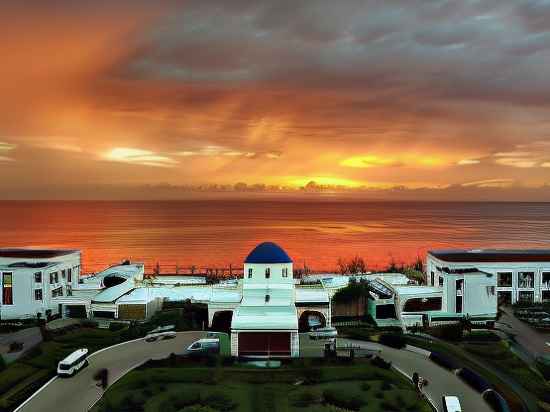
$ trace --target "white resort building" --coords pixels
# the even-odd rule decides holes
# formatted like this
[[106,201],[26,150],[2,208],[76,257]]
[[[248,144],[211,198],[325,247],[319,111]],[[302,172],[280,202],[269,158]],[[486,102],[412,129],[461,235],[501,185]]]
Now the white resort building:
[[0,286],[2,290],[0,309],[0,319],[16,319],[40,316],[44,318],[59,314],[61,310],[59,304],[54,300],[58,297],[70,295],[73,288],[77,286],[80,278],[80,266],[81,256],[80,251],[72,250],[20,249],[0,249]]
[[474,291],[481,286],[496,292],[496,297],[500,303],[535,302],[550,301],[550,250],[495,250],[485,249],[463,250],[438,250],[428,252],[426,266],[429,285],[436,286],[446,289],[449,297],[457,297],[453,299],[449,298],[449,307],[458,312],[466,309],[467,305],[475,305],[475,299],[485,298]]
[[496,319],[498,302],[537,302],[550,300],[550,250],[443,250],[427,252],[427,286],[421,286],[400,273],[368,273],[350,276],[331,274],[309,275],[300,280],[293,279],[293,263],[287,253],[275,243],[265,242],[255,247],[244,261],[244,278],[207,285],[205,276],[144,276],[144,264],[125,262],[92,275],[82,276],[80,272],[81,253],[73,250],[19,249],[0,249],[0,286],[2,290],[0,305],[0,320],[43,317],[88,318],[106,321],[146,320],[160,310],[166,301],[203,303],[208,307],[208,328],[230,331],[232,355],[239,356],[295,357],[299,355],[298,334],[314,327],[330,326],[337,305],[332,303],[333,295],[353,281],[364,281],[368,291],[360,310],[354,303],[355,318],[370,315],[379,326],[397,326],[405,328],[417,325],[434,325],[455,322],[465,317],[476,323],[491,323]]

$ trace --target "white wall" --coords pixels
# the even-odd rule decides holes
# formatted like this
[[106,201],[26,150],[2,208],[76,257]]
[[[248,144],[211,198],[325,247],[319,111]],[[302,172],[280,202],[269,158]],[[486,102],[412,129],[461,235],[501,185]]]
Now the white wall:
[[[244,263],[244,277],[243,284],[250,286],[257,285],[261,287],[273,285],[294,285],[293,274],[293,267],[292,263],[262,264],[252,264]],[[267,279],[265,274],[268,267],[270,270],[270,277]],[[287,269],[287,276],[283,277],[283,269]],[[252,277],[249,277],[249,271],[252,270]]]
[[[540,302],[542,298],[542,290],[550,290],[550,285],[547,287],[542,284],[542,277],[544,272],[550,272],[550,262],[449,262],[442,261],[428,254],[427,259],[427,272],[428,284],[430,284],[430,274],[433,270],[435,274],[435,286],[438,286],[438,272],[436,267],[448,267],[449,269],[476,268],[481,271],[490,273],[495,275],[495,282],[498,282],[498,272],[512,272],[512,287],[500,287],[495,283],[497,287],[497,296],[499,291],[512,291],[512,303],[516,303],[518,298],[519,291],[532,291],[534,294],[534,302]],[[518,272],[535,272],[534,284],[532,288],[520,288],[518,284]],[[452,292],[449,287],[449,297]]]
[[[41,313],[44,317],[47,310],[51,310],[52,314],[58,314],[58,304],[52,301],[52,291],[57,288],[61,287],[63,291],[63,296],[67,296],[67,285],[74,287],[78,284],[78,277],[80,274],[80,251],[75,253],[48,259],[26,259],[0,258],[0,292],[2,291],[3,273],[12,273],[12,283],[13,305],[6,305],[1,302],[2,298],[2,294],[0,293],[0,319],[13,319],[35,317],[37,313]],[[6,265],[17,262],[35,263],[42,262],[52,262],[51,266],[43,268],[8,268]],[[58,282],[50,285],[50,273],[58,272]],[[40,301],[35,299],[35,289],[42,289],[42,300]],[[36,283],[33,276],[39,271],[42,275],[42,283]],[[70,285],[68,282],[68,269],[72,270],[71,281]],[[62,270],[65,270],[65,278],[62,277]]]

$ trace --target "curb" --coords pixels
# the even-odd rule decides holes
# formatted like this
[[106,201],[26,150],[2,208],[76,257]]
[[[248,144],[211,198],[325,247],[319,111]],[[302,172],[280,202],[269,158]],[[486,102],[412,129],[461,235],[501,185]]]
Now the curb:
[[[28,403],[42,391],[54,381],[59,377],[54,376],[47,382],[16,408],[13,412],[18,412]],[[143,337],[120,343],[107,347],[103,348],[89,355],[88,358],[89,359],[100,353],[120,346],[139,341],[143,340]],[[122,377],[128,372],[141,365],[136,365],[128,370],[111,384],[112,385]],[[178,334],[192,333],[201,332],[205,332],[201,330],[199,331],[182,331],[176,333]],[[90,408],[94,406],[101,397],[102,395],[90,406]],[[150,359],[147,359],[140,363],[148,361]]]

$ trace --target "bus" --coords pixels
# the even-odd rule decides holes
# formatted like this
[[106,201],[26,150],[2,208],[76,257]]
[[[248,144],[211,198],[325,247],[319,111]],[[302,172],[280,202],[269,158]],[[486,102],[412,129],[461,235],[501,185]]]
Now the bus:
[[444,411],[447,412],[462,412],[461,406],[459,400],[456,396],[443,396],[443,403]]
[[88,361],[87,360],[88,352],[88,348],[82,348],[75,351],[68,356],[64,359],[60,361],[58,365],[57,372],[58,376],[72,376],[79,370],[83,367],[87,365]]

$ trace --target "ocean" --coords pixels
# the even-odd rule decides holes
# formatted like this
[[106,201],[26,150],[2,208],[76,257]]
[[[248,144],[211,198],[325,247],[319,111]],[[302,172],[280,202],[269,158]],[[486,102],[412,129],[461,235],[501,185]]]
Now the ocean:
[[307,267],[315,271],[336,270],[338,259],[362,256],[371,269],[382,269],[392,260],[398,264],[413,262],[417,256],[424,258],[427,250],[441,248],[550,248],[550,203],[488,203],[394,202],[324,199],[291,200],[217,199],[210,200],[166,201],[0,201],[0,247],[63,247],[80,249],[83,253],[83,267],[86,272],[94,272],[127,258],[145,263],[148,272],[158,264],[163,272],[174,272],[176,267],[227,267],[240,268],[248,252],[260,241],[273,241],[281,245],[293,259],[296,267]]

